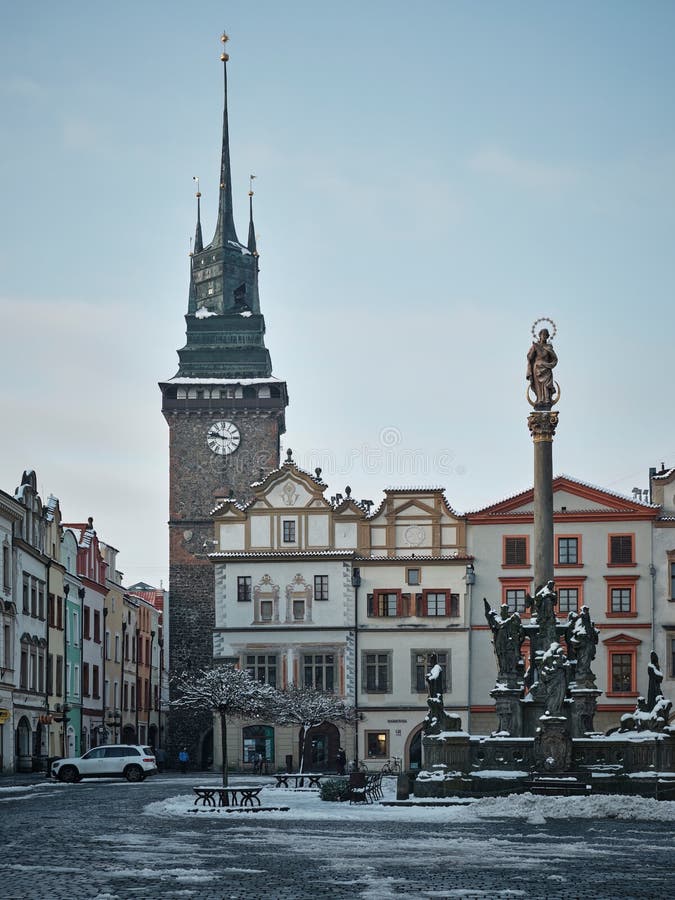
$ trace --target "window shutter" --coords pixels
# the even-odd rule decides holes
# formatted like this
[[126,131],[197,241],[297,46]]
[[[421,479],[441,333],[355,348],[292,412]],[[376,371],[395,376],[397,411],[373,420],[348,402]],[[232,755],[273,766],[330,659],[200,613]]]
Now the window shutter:
[[387,655],[387,678],[386,693],[393,693],[393,682],[392,659],[392,654],[390,651]]
[[403,593],[399,595],[397,606],[397,614],[402,617],[409,616],[410,600],[411,596],[410,593]]
[[446,594],[446,602],[449,613],[449,615],[454,617],[459,616],[459,594],[455,594],[449,591]]
[[424,597],[423,593],[415,593],[415,601],[416,615],[421,616],[425,615],[425,606]]
[[374,594],[370,593],[367,596],[367,615],[371,617],[377,614],[375,605],[374,600]]

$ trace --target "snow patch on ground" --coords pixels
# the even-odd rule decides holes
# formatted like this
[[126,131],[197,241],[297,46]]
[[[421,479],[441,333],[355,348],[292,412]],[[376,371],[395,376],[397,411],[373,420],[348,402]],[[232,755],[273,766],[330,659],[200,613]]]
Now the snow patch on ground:
[[[626,796],[582,796],[573,798],[549,796],[537,796],[527,793],[495,798],[482,798],[457,806],[396,806],[383,806],[377,803],[352,805],[345,803],[321,801],[317,792],[299,792],[266,786],[260,796],[262,805],[289,806],[289,812],[263,811],[247,816],[247,820],[263,821],[270,819],[329,821],[399,821],[403,819],[421,822],[453,822],[469,823],[489,819],[519,819],[530,824],[544,824],[547,819],[613,819],[675,823],[675,804],[647,798]],[[219,811],[194,805],[194,795],[187,794],[152,803],[144,807],[144,815],[178,817],[208,814],[209,820],[218,822],[232,817],[223,809],[224,816],[212,814]],[[386,785],[384,799],[395,799],[395,785]]]

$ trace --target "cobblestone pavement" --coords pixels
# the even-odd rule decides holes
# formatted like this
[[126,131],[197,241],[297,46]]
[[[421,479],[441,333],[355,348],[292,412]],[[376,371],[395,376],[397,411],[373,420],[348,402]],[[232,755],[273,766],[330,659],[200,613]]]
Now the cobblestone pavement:
[[573,820],[532,824],[504,820],[471,824],[407,822],[405,807],[393,822],[368,822],[367,808],[359,821],[304,821],[299,818],[209,815],[163,818],[142,814],[147,803],[189,792],[195,778],[165,775],[137,784],[115,781],[69,785],[48,784],[0,792],[0,830],[4,847],[0,860],[0,895],[4,900],[97,898],[101,900],[125,900],[135,898],[234,898],[368,898],[408,897],[413,898],[672,898],[671,864],[675,842],[670,828],[659,823]]

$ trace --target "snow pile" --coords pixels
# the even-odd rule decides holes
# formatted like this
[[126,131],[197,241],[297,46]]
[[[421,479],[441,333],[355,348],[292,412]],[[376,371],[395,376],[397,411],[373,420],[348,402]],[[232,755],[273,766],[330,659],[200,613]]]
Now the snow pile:
[[208,318],[209,317],[215,316],[219,313],[210,310],[205,307],[202,307],[197,310],[195,314],[195,318],[200,319]]
[[[469,799],[461,805],[443,806],[423,806],[415,804],[415,797],[406,807],[375,804],[353,804],[321,801],[317,791],[298,792],[268,785],[260,794],[262,806],[289,806],[289,812],[265,811],[254,813],[255,822],[271,818],[342,822],[347,821],[401,821],[474,823],[485,819],[511,819],[540,824],[549,819],[617,819],[633,821],[654,821],[675,823],[675,804],[647,798],[615,795],[567,797],[539,796],[527,793],[495,798]],[[163,818],[202,815],[202,808],[194,806],[194,795],[188,794],[149,804],[144,810],[144,814]],[[204,814],[209,821],[223,822],[232,818],[226,811],[206,807]],[[395,800],[395,778],[383,780],[385,800]]]

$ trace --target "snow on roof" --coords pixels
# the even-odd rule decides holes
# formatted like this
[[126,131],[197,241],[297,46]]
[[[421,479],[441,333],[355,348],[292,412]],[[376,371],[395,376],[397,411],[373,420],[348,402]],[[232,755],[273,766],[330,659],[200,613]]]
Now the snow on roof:
[[283,383],[281,379],[271,376],[264,378],[236,378],[232,379],[222,378],[208,378],[185,376],[178,376],[161,383],[172,384],[177,384],[196,385],[200,384],[207,385],[239,385],[243,386],[263,384],[279,383]]
[[445,487],[437,485],[429,485],[425,486],[388,486],[384,488],[384,492],[413,492],[417,493],[424,492],[445,492]]
[[660,471],[652,476],[653,480],[665,480],[671,476],[675,472],[675,468],[664,469],[665,468]]
[[338,559],[354,557],[355,550],[321,550],[317,551],[303,550],[302,549],[281,551],[277,550],[261,551],[216,551],[208,554],[209,558],[216,559],[230,559],[235,558],[258,559],[268,559],[273,558],[277,559],[302,557],[305,558],[334,558]]
[[[641,506],[647,509],[658,509],[659,505],[638,500],[621,493],[563,473],[561,473],[553,477],[554,489],[556,480],[563,479],[567,481],[592,490],[626,501],[631,505],[636,505]],[[527,488],[503,497],[496,501],[480,508],[469,511],[465,514],[469,515],[486,511],[493,507],[525,496],[533,491],[533,486]],[[508,515],[508,512],[504,512],[500,511],[499,515]],[[574,510],[574,512],[583,512],[583,510]]]

